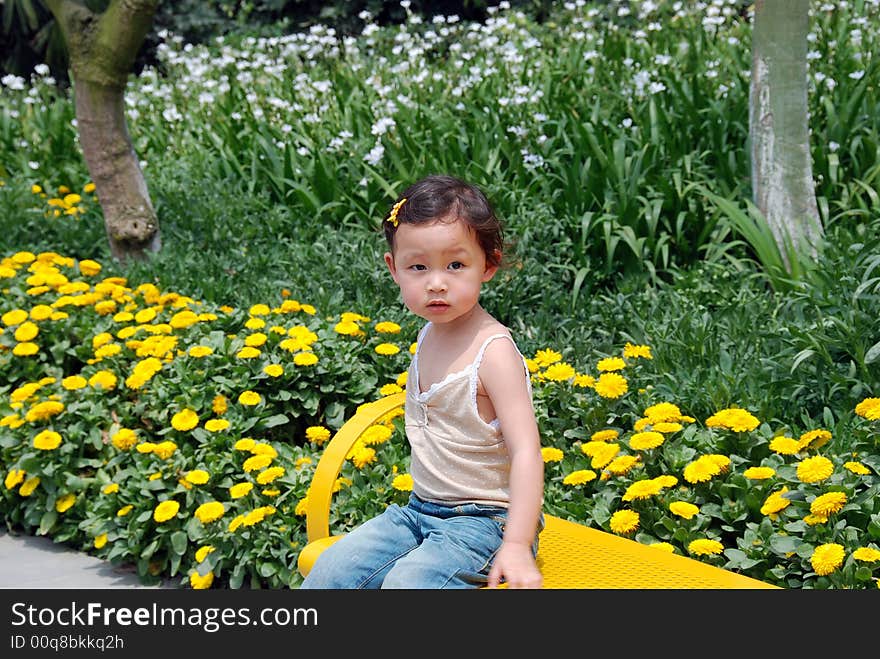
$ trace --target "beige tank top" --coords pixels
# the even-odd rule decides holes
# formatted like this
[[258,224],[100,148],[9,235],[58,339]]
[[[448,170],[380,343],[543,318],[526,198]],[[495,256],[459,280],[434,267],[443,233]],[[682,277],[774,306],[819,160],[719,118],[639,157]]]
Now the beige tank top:
[[[418,362],[422,341],[430,326],[430,321],[421,330],[417,339],[417,346],[408,371],[405,408],[405,424],[407,437],[411,447],[411,461],[410,472],[413,479],[413,494],[424,500],[445,505],[476,503],[504,507],[509,505],[509,478],[510,460],[497,419],[487,423],[480,417],[477,406],[477,374],[484,352],[491,341],[501,338],[514,342],[510,335],[501,333],[490,336],[481,345],[473,362],[461,371],[451,373],[424,392],[420,392]],[[530,395],[531,389],[527,366],[523,357],[524,372]]]

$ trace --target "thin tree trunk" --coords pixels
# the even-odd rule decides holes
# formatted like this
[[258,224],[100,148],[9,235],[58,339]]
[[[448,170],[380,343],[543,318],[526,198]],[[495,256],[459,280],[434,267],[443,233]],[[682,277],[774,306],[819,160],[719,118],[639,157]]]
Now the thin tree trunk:
[[97,14],[70,0],[44,0],[62,29],[68,47],[79,135],[85,162],[93,182],[103,211],[106,231],[113,257],[121,261],[144,257],[147,251],[158,251],[161,245],[159,225],[139,162],[131,141],[124,112],[124,93],[129,75],[138,51],[151,25],[159,0],[112,0],[104,12]]
[[823,230],[817,207],[812,171],[807,100],[807,37],[809,26],[809,0],[756,0],[755,5],[752,50],[752,69],[749,112],[751,148],[751,175],[754,203],[767,220],[787,268],[791,270],[789,248],[815,258]]

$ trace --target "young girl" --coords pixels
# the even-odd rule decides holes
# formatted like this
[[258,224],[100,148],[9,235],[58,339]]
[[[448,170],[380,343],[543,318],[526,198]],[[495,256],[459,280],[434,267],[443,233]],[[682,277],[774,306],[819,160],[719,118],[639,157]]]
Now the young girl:
[[390,250],[383,257],[408,309],[427,321],[420,332],[406,382],[405,429],[411,448],[412,493],[407,506],[390,505],[383,513],[356,528],[323,552],[302,584],[302,588],[469,588],[504,583],[513,588],[539,588],[543,581],[535,561],[538,534],[542,525],[543,465],[527,367],[508,330],[479,305],[481,285],[494,277],[502,259],[502,228],[488,200],[478,188],[450,176],[430,176],[408,187],[393,207],[383,227]]

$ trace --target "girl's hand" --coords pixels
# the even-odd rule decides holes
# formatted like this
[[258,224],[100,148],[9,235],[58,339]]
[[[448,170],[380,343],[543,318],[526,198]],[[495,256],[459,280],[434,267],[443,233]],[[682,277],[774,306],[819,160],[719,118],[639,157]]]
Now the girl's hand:
[[542,588],[543,578],[536,564],[529,545],[510,542],[503,542],[496,556],[488,577],[488,587],[493,588],[497,587],[503,578],[508,588],[523,589],[529,589]]

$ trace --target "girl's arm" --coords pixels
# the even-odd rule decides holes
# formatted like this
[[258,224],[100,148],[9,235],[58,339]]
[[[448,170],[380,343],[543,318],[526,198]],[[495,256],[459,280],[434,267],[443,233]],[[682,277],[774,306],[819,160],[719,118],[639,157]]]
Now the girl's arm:
[[510,340],[497,340],[490,343],[485,352],[479,370],[479,377],[493,405],[511,461],[510,484],[510,501],[503,541],[489,574],[489,587],[496,587],[503,578],[511,588],[539,588],[543,580],[531,552],[543,503],[544,466],[540,448],[540,438],[527,385],[527,375],[522,358]]

